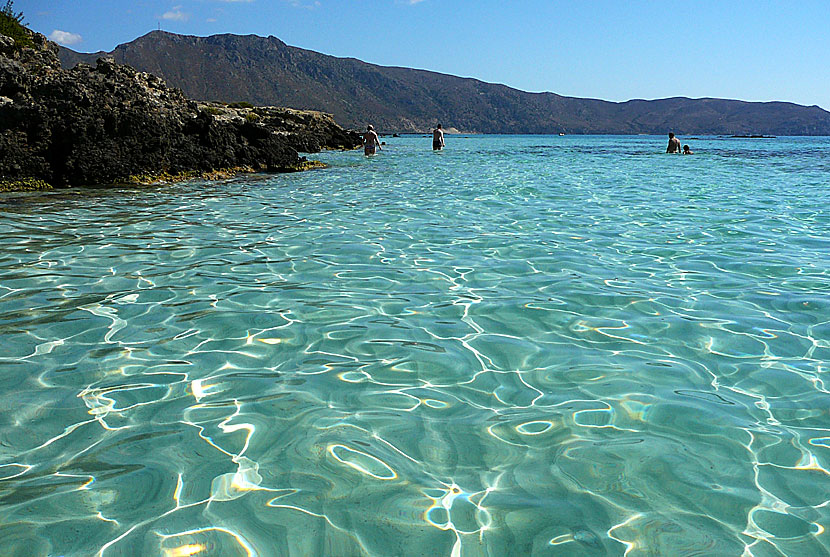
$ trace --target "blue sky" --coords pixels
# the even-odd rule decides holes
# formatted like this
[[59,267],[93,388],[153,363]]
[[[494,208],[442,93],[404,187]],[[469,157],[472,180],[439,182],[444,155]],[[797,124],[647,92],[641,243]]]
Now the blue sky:
[[337,56],[352,57],[376,64],[419,68],[504,84],[526,91],[550,91],[565,95],[621,101],[637,98],[653,99],[674,96],[730,98],[757,101],[781,100],[830,109],[830,31],[830,1],[695,1],[675,2],[583,0],[183,0],[163,1],[15,0],[14,10],[23,11],[29,27],[82,52],[109,50],[159,27],[170,32],[203,36],[220,33],[274,35],[289,44]]

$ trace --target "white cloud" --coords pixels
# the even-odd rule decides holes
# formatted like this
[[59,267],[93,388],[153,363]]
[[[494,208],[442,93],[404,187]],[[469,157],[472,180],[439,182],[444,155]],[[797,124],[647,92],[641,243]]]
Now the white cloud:
[[49,35],[49,39],[62,45],[72,45],[80,43],[83,40],[81,35],[56,29]]
[[311,2],[307,2],[299,0],[282,0],[292,6],[292,7],[304,9],[308,9],[312,10],[320,7],[321,3],[318,1]]
[[190,18],[190,14],[182,11],[182,6],[174,6],[171,10],[164,13],[161,18],[165,20],[180,21],[186,21]]

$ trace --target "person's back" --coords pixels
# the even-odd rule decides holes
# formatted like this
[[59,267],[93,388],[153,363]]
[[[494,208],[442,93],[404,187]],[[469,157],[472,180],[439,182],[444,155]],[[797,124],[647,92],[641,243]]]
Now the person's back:
[[364,155],[374,155],[376,149],[381,149],[380,144],[379,138],[372,125],[368,125],[365,133],[363,138],[364,150]]
[[667,148],[666,153],[681,153],[681,145],[679,139],[675,137],[674,132],[669,132],[668,136],[669,140]]
[[444,146],[444,132],[440,123],[433,132],[433,150],[441,150]]

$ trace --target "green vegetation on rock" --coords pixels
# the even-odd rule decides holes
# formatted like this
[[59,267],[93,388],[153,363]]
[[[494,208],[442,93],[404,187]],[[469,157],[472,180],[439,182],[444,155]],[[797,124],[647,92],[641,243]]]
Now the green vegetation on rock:
[[[254,173],[258,170],[250,166],[237,166],[239,167],[224,168],[207,171],[191,171],[175,173],[169,173],[165,171],[135,175],[115,181],[115,184],[146,186],[175,183],[190,180],[201,180],[212,181],[229,179],[239,174]],[[304,160],[293,166],[284,167],[280,172],[297,172],[315,169],[328,168],[326,164],[319,161],[310,160]]]
[[228,179],[238,174],[255,172],[255,169],[249,166],[241,166],[237,167],[216,169],[208,171],[190,171],[175,173],[169,173],[165,171],[132,175],[121,180],[114,182],[118,184],[139,185],[154,185],[200,179],[205,180],[217,180]]
[[329,167],[324,163],[319,161],[311,160],[301,161],[296,167],[290,170],[295,171],[303,171],[315,169],[320,169]]
[[47,190],[52,189],[52,186],[45,181],[33,178],[22,178],[24,179],[12,180],[0,180],[0,192],[21,191],[28,191]]
[[15,46],[19,47],[32,46],[32,42],[30,37],[23,24],[24,17],[22,12],[15,13],[12,0],[7,0],[6,4],[0,9],[0,34],[8,36],[15,40]]

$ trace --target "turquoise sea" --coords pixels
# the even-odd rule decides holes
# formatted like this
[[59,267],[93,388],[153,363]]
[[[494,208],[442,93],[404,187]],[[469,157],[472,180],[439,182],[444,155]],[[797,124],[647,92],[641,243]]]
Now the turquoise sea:
[[381,155],[333,152],[313,156],[331,165],[325,170],[153,188],[0,194],[0,556],[334,556],[691,555],[818,556],[830,551],[830,138],[685,138],[695,156],[666,155],[663,136],[449,136],[445,152],[433,153],[429,137],[389,138]]

